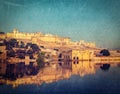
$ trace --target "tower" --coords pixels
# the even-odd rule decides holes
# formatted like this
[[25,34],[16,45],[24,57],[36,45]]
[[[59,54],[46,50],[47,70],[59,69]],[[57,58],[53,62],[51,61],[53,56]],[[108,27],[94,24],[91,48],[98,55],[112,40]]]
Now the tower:
[[19,32],[16,28],[14,29],[13,30],[14,38],[17,36],[15,35]]

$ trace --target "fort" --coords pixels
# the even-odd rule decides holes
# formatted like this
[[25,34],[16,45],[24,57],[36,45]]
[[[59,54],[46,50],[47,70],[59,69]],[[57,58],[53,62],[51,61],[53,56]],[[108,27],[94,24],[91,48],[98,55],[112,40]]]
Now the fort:
[[[96,47],[95,43],[93,42],[86,42],[83,40],[76,42],[71,41],[71,39],[67,37],[60,37],[56,35],[48,34],[42,34],[41,32],[31,33],[21,32],[16,29],[15,28],[12,32],[2,33],[0,33],[0,73],[1,77],[4,77],[4,74],[7,78],[12,79],[16,79],[17,77],[17,80],[13,81],[8,80],[4,83],[10,84],[14,84],[16,85],[24,83],[24,84],[29,83],[31,84],[31,80],[33,81],[32,83],[37,83],[41,84],[44,81],[48,82],[54,80],[52,81],[56,80],[57,81],[58,79],[69,78],[69,77],[71,73],[69,72],[65,74],[65,78],[62,73],[63,71],[61,71],[63,67],[63,69],[67,69],[73,73],[74,74],[78,74],[78,72],[80,76],[83,76],[87,74],[94,74],[95,70],[94,65],[105,64],[116,64],[120,63],[120,52],[115,50],[111,50],[109,51],[106,49]],[[50,68],[50,70],[48,70],[48,73],[55,73],[53,74],[45,75],[47,72],[45,74],[38,70],[38,59],[42,59],[42,58],[39,57],[39,53],[44,53],[43,60],[43,62],[39,60],[40,62],[44,63],[45,72],[46,70]],[[38,82],[36,82],[37,80],[33,78],[35,77],[40,78]],[[54,71],[50,72],[51,68],[55,69]],[[106,51],[110,53],[106,55],[103,55],[107,52]],[[60,70],[58,70],[58,65],[60,65]],[[4,82],[4,80],[0,80],[0,82]],[[37,75],[35,76],[30,76],[31,75]],[[26,79],[27,74],[28,76]]]
[[83,40],[76,42],[72,42],[70,38],[68,37],[61,37],[56,35],[48,34],[44,34],[40,32],[31,33],[21,32],[17,29],[13,29],[13,31],[12,32],[8,32],[5,34],[0,34],[2,36],[0,38],[3,39],[8,39],[15,38],[15,39],[23,41],[27,43],[27,42],[31,42],[39,45],[40,44],[44,44],[45,45],[47,43],[51,45],[51,47],[54,43],[54,46],[59,45],[57,46],[64,45],[72,45],[70,46],[76,45],[80,45],[88,47],[96,47],[96,44],[93,42],[86,42]]
[[3,35],[3,33],[1,38],[13,38],[21,40],[27,40],[33,43],[36,43],[37,44],[45,42],[50,43],[56,43],[60,44],[61,43],[68,44],[70,42],[70,38],[64,37],[58,37],[57,35],[47,34],[42,34],[41,32],[31,33],[20,32],[16,29],[15,29],[11,32],[6,33],[6,35]]

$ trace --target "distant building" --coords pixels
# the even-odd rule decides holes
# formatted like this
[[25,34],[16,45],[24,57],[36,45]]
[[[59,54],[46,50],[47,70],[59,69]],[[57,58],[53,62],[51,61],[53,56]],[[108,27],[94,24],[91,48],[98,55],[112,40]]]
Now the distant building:
[[5,39],[6,38],[6,34],[4,33],[0,33],[0,39]]
[[77,44],[87,47],[96,47],[95,43],[93,42],[86,42],[83,40],[82,40]]
[[82,60],[86,61],[84,60],[88,61],[92,59],[94,52],[91,50],[87,50],[75,49],[71,49],[73,50],[64,51],[62,54],[63,61],[64,60],[70,60],[74,61],[77,60],[78,61]]
[[31,40],[32,43],[34,43],[38,44],[40,42],[55,43],[59,43],[68,44],[70,42],[70,38],[63,37],[59,37],[54,35],[48,34],[43,34],[39,32],[38,34],[38,32],[34,33],[30,33],[20,32],[16,29],[14,29],[13,32],[10,32],[6,34],[7,39],[8,38],[12,38],[26,40]]
[[94,55],[93,51],[87,50],[73,49],[72,50],[64,51],[62,54],[62,59],[64,63],[63,64],[64,67],[72,68],[73,64],[79,64],[79,61],[91,61]]

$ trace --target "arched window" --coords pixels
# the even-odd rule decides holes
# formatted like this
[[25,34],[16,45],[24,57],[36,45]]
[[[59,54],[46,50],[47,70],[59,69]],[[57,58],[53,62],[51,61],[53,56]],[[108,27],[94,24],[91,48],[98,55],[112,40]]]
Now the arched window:
[[75,57],[72,58],[75,60]]
[[75,62],[74,60],[73,64],[77,63]]
[[77,61],[77,64],[79,64],[79,61]]

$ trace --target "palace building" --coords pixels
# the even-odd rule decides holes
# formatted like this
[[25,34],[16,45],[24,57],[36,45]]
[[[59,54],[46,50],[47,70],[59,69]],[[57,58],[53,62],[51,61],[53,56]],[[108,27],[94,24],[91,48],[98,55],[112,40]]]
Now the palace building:
[[90,61],[93,57],[94,53],[93,50],[89,50],[77,49],[71,49],[73,50],[64,51],[62,54],[62,55],[63,60],[67,61],[65,60],[79,61],[84,61],[82,60],[86,61]]
[[82,61],[91,61],[94,55],[94,51],[93,50],[89,50],[77,49],[73,49],[71,50],[70,50],[62,52],[62,53],[63,67],[68,68],[72,68],[75,69],[73,68],[74,66],[75,65],[79,66],[79,63]]
[[31,42],[37,44],[44,44],[46,43],[53,44],[57,45],[55,44],[61,45],[59,44],[66,45],[75,46],[79,46],[88,47],[95,48],[96,46],[94,42],[86,42],[83,40],[78,41],[80,42],[72,42],[70,38],[68,37],[61,37],[56,35],[48,34],[44,34],[40,32],[31,33],[29,32],[30,33],[26,32],[21,32],[16,29],[15,29],[11,32],[4,33],[2,34],[1,32],[0,37],[1,35],[0,39],[9,39],[14,38],[21,41],[27,42]]
[[28,33],[20,32],[16,29],[15,28],[12,32],[6,33],[6,38],[13,38],[21,40],[28,40],[32,42],[33,43],[39,44],[39,42],[51,43],[55,43],[62,44],[60,43],[68,44],[70,42],[70,38],[64,37],[59,37],[55,35],[49,34],[43,34],[40,32],[32,33]]

